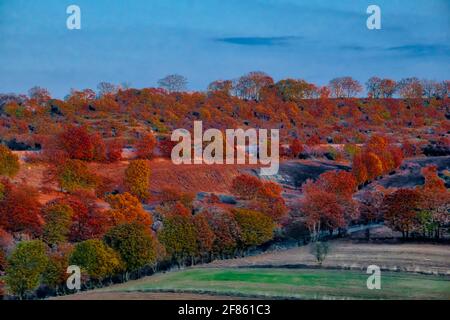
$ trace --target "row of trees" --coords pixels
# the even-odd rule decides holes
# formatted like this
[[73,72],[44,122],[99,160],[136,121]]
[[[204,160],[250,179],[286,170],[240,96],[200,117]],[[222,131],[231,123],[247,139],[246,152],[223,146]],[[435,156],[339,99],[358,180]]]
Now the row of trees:
[[403,237],[409,237],[412,233],[424,237],[429,237],[440,238],[442,234],[442,229],[450,223],[450,191],[446,188],[443,180],[438,177],[436,166],[430,166],[422,169],[422,174],[425,180],[425,184],[414,189],[399,189],[387,195],[385,198],[382,210],[384,214],[384,219],[391,228],[402,233]]
[[[275,225],[271,217],[263,213],[247,209],[237,209],[212,212],[205,210],[194,215],[181,202],[176,201],[159,212],[163,225],[156,233],[152,231],[153,220],[151,215],[143,210],[138,199],[126,193],[108,196],[107,200],[111,208],[106,212],[99,211],[94,205],[87,209],[85,205],[86,195],[82,198],[71,196],[51,201],[41,208],[37,207],[33,218],[37,219],[39,225],[33,226],[31,235],[30,220],[22,221],[22,228],[16,228],[18,221],[14,221],[14,228],[0,220],[0,268],[6,271],[6,282],[10,292],[22,297],[31,292],[41,285],[51,290],[64,290],[67,266],[76,265],[82,269],[84,282],[99,283],[121,273],[125,281],[131,272],[137,272],[144,268],[156,268],[158,262],[171,261],[179,265],[232,255],[268,241],[272,238]],[[21,241],[15,246],[11,234],[19,234],[36,239]]]
[[[99,96],[88,89],[74,92],[65,100],[51,99],[40,105],[33,99],[11,101],[0,107],[0,133],[2,140],[14,148],[53,149],[65,154],[63,146],[77,147],[76,138],[72,139],[73,143],[60,144],[53,141],[69,126],[86,127],[87,133],[98,147],[93,150],[89,141],[86,150],[80,152],[90,158],[97,157],[111,162],[120,156],[120,147],[132,145],[137,149],[139,141],[150,132],[155,132],[158,149],[169,149],[171,141],[166,136],[176,128],[192,129],[193,120],[202,120],[205,128],[216,128],[220,130],[245,127],[280,128],[280,141],[285,144],[296,138],[306,144],[341,143],[363,144],[373,132],[390,134],[398,142],[408,139],[417,143],[426,143],[426,140],[441,139],[446,130],[446,101],[437,99],[423,101],[419,99],[329,99],[331,93],[328,88],[321,88],[316,94],[311,85],[299,80],[286,80],[261,89],[259,101],[242,99],[221,91],[200,92],[171,94],[166,91],[152,88],[120,90],[114,94]],[[302,100],[301,97],[318,96],[319,99]],[[144,153],[152,148],[142,148],[145,158],[152,156]],[[155,143],[151,136],[146,143]],[[420,135],[421,140],[414,139]]]
[[[281,80],[277,83],[267,74],[261,71],[253,71],[234,80],[217,80],[210,83],[207,88],[208,92],[219,91],[235,95],[243,99],[252,100],[259,100],[264,89],[274,87],[285,98],[291,100],[310,98],[317,98],[320,94],[320,88],[301,79],[296,80],[291,78]],[[419,79],[415,77],[404,78],[399,81],[387,78],[373,77],[368,79],[365,85],[367,93],[372,98],[390,98],[397,94],[404,98],[443,98],[449,95],[449,80],[439,81],[424,79]],[[356,80],[349,76],[330,79],[328,87],[333,97],[342,98],[349,98],[355,96],[363,91],[363,86]],[[185,76],[177,74],[172,74],[158,80],[158,86],[170,93],[186,91],[188,82]],[[120,90],[127,90],[130,86],[126,84],[116,85],[106,82],[102,82],[97,85],[98,97],[114,95]],[[51,99],[50,93],[46,88],[34,87],[28,91],[28,96],[40,105]],[[92,96],[97,95],[92,91]]]
[[[306,99],[317,98],[320,94],[321,88],[304,80],[286,79],[281,80],[275,83],[272,77],[263,72],[255,71],[242,76],[235,80],[218,80],[209,84],[207,90],[211,92],[218,91],[235,95],[243,99],[252,100],[260,100],[264,90],[274,87],[279,94],[288,100]],[[392,98],[396,93],[403,98],[442,98],[447,97],[450,91],[450,84],[449,80],[440,82],[432,80],[424,79],[420,80],[414,77],[401,79],[399,82],[387,78],[371,77],[366,83],[366,90],[369,96],[375,98]],[[356,80],[351,77],[347,76],[333,79],[329,82],[328,87],[333,97],[340,98],[349,98],[354,97],[363,91],[363,86]],[[165,89],[169,92],[178,92],[185,91],[187,82],[186,78],[180,75],[170,75],[158,81],[159,86]]]
[[[356,80],[348,76],[335,78],[330,81],[327,87],[320,87],[301,79],[284,79],[275,83],[271,77],[263,72],[251,72],[233,81],[229,80],[218,80],[211,83],[208,87],[208,92],[223,92],[227,94],[232,94],[243,99],[252,100],[260,100],[265,91],[274,90],[284,99],[294,101],[300,99],[312,99],[324,95],[324,91],[329,91],[331,96],[337,98],[351,98],[363,92],[363,86]],[[371,77],[366,83],[366,90],[369,97],[378,98],[391,98],[396,94],[403,98],[443,98],[448,97],[450,90],[450,83],[448,80],[440,82],[426,79],[421,80],[414,77],[401,79],[399,82],[387,78]]]
[[299,203],[299,210],[300,214],[297,218],[302,220],[310,231],[312,239],[317,239],[323,231],[330,231],[347,228],[353,222],[367,223],[384,220],[387,225],[395,231],[399,231],[406,238],[413,234],[420,237],[440,238],[444,227],[448,226],[450,219],[449,213],[450,207],[450,191],[446,188],[443,180],[438,177],[436,166],[430,166],[422,169],[422,174],[425,180],[424,185],[409,189],[405,188],[391,189],[377,188],[373,190],[366,190],[356,198],[352,197],[357,189],[357,182],[351,173],[340,171],[322,173],[316,181],[309,180],[302,187],[303,197]]
[[[89,170],[85,161],[76,159],[68,159],[57,165],[59,182],[66,194],[41,206],[36,190],[25,185],[13,184],[5,177],[0,184],[0,269],[6,271],[6,282],[10,292],[22,297],[41,286],[57,292],[64,289],[67,265],[74,264],[82,267],[85,282],[89,279],[93,283],[104,281],[119,273],[126,280],[130,272],[136,272],[144,268],[155,268],[158,262],[171,261],[179,265],[233,255],[272,239],[275,223],[272,207],[263,205],[264,211],[257,211],[258,206],[250,208],[230,209],[204,208],[194,215],[193,196],[172,191],[164,191],[156,216],[158,220],[154,222],[154,216],[143,209],[141,202],[148,197],[150,168],[145,160],[133,160],[125,171],[125,188],[132,193],[103,194],[102,198],[110,207],[105,211],[98,207],[96,198],[89,189],[94,188],[96,175]],[[279,188],[269,182],[260,185],[253,198],[272,205],[282,200]],[[5,149],[8,156],[13,156],[9,150]]]
[[[273,88],[287,100],[308,99],[317,98],[323,89],[302,79],[294,79],[290,78],[281,80],[275,83],[272,77],[262,71],[253,71],[234,80],[217,80],[210,83],[207,88],[207,92],[222,92],[249,100],[260,100],[264,91]],[[380,78],[375,76],[368,79],[365,85],[368,96],[375,98],[391,98],[396,94],[403,98],[443,98],[448,96],[450,85],[448,79],[442,82],[426,79],[419,79],[415,77],[404,78],[397,82],[388,78]],[[351,98],[363,92],[363,86],[356,80],[349,76],[333,78],[327,86],[334,98]],[[158,80],[158,86],[170,93],[186,92],[188,80],[184,76],[177,74],[172,74]],[[128,90],[128,85],[116,85],[106,82],[101,82],[97,87],[99,97],[116,94],[120,90]],[[41,103],[50,99],[50,94],[45,88],[35,87],[29,90],[29,97]]]

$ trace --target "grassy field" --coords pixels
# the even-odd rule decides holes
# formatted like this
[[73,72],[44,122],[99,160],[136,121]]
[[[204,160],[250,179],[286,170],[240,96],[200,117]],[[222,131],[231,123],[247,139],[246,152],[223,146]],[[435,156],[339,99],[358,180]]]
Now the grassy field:
[[[211,299],[215,298],[226,299],[262,298],[327,299],[443,299],[450,300],[450,251],[448,245],[419,244],[390,244],[360,243],[350,240],[335,240],[330,242],[330,252],[324,263],[325,269],[315,269],[317,263],[308,246],[268,252],[252,256],[226,260],[217,260],[211,263],[183,270],[156,274],[152,276],[105,288],[57,298],[60,299],[111,299],[115,300],[128,299]],[[381,267],[381,290],[367,290],[366,282],[369,275],[365,273],[367,266],[373,264]],[[378,236],[386,233],[386,227],[371,231]]]
[[381,285],[381,290],[368,290],[366,284],[368,275],[362,272],[343,270],[295,269],[271,269],[249,268],[242,269],[228,268],[197,268],[183,271],[161,274],[116,286],[102,291],[107,292],[140,292],[144,293],[160,291],[165,292],[171,292],[206,293],[210,294],[260,297],[310,299],[450,299],[450,278],[441,276],[422,275],[394,272],[382,272]]

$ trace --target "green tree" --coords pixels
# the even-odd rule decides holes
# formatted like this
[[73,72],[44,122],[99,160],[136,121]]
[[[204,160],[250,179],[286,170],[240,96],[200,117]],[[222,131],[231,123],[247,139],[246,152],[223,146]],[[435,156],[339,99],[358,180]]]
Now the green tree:
[[44,241],[50,245],[58,244],[67,241],[67,238],[70,232],[71,223],[71,219],[73,214],[73,210],[70,206],[63,204],[54,203],[44,207],[43,211],[43,215],[45,222],[43,230],[43,237]]
[[151,172],[146,160],[135,160],[130,163],[125,172],[125,186],[128,191],[132,194],[139,198],[141,201],[145,201],[149,196],[149,188],[150,186],[149,181]]
[[70,264],[77,265],[93,279],[96,280],[100,280],[119,272],[122,270],[122,262],[118,253],[106,245],[101,240],[95,239],[90,239],[76,244],[75,248],[70,257]]
[[49,287],[53,289],[58,293],[61,288],[65,288],[65,282],[68,276],[67,273],[67,269],[69,265],[69,259],[71,254],[73,250],[73,246],[70,244],[63,244],[59,245],[57,249],[52,251],[48,255],[48,262],[42,276],[42,283]]
[[19,244],[9,257],[6,272],[6,282],[9,289],[12,293],[22,299],[29,293],[36,289],[40,284],[42,275],[48,263],[48,258],[46,254],[47,246],[40,240],[34,240],[30,241],[24,241]]
[[275,225],[272,219],[268,216],[260,212],[251,210],[243,209],[235,209],[233,211],[234,217],[240,229],[240,241],[241,247],[256,246],[265,243],[273,238],[273,232]]
[[19,162],[18,156],[12,153],[10,149],[4,145],[0,143],[0,176],[4,176],[11,177],[15,176],[18,172],[20,167]]
[[5,196],[5,188],[4,184],[0,181],[0,201],[4,200]]
[[153,265],[156,261],[156,255],[155,240],[148,229],[140,223],[133,222],[135,223],[125,223],[112,228],[104,235],[104,242],[109,246],[119,253],[120,256],[125,265],[126,271],[135,271],[147,265]]
[[188,216],[172,214],[165,217],[163,223],[163,227],[159,234],[159,239],[165,247],[168,254],[180,265],[187,259],[195,256],[197,252],[197,245],[196,230],[191,216]]
[[85,162],[78,160],[68,160],[58,167],[57,172],[57,180],[59,185],[61,189],[64,189],[69,192],[73,192],[82,189],[89,189],[94,188],[98,183],[98,179],[96,175],[90,172]]

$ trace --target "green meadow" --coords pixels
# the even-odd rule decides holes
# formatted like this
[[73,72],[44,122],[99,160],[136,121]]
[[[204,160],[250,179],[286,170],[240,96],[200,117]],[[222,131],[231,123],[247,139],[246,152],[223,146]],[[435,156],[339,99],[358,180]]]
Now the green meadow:
[[114,290],[133,292],[180,292],[203,293],[244,297],[308,299],[446,299],[450,299],[450,278],[442,276],[424,275],[395,272],[381,272],[381,290],[368,290],[366,283],[369,275],[361,271],[317,269],[241,268],[197,268],[188,270],[171,272],[156,275],[116,287]]

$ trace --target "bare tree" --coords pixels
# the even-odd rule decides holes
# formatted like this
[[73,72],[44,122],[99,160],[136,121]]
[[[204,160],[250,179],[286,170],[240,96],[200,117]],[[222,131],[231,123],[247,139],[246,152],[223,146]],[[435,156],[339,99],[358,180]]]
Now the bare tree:
[[374,98],[380,98],[381,94],[381,87],[382,79],[378,77],[370,77],[366,83],[366,87],[368,95]]
[[398,82],[397,87],[399,93],[401,97],[406,99],[413,98],[421,98],[423,93],[423,89],[421,83],[419,79],[415,77],[410,77],[412,78],[405,78],[401,80]]
[[313,243],[312,242],[310,249],[311,254],[314,255],[319,266],[322,266],[322,264],[326,258],[330,250],[329,244],[326,242],[322,242],[318,241]]
[[118,86],[115,85],[107,82],[100,82],[97,86],[98,92],[98,96],[101,97],[103,96],[117,93],[118,89],[119,89]]
[[12,93],[8,94],[4,94],[0,93],[0,108],[11,102],[14,102],[20,105],[21,104],[25,103],[27,100],[28,99],[26,95],[20,94],[22,95],[17,95]]
[[450,80],[446,80],[436,84],[435,93],[436,98],[442,99],[447,98],[449,97],[450,91]]
[[231,89],[232,91],[233,84],[231,80],[218,80],[211,82],[208,86],[207,91],[210,92],[223,92],[227,94],[231,94]]
[[333,79],[329,82],[330,91],[334,97],[341,98],[347,97],[348,98],[354,97],[358,93],[362,92],[362,87],[358,81],[352,78],[347,76],[348,77],[341,77]]
[[397,88],[397,84],[394,80],[385,78],[386,79],[382,79],[380,85],[380,93],[383,98],[391,98],[394,94],[395,93]]
[[274,82],[270,76],[263,72],[259,71],[255,71],[247,74],[234,81],[233,90],[235,95],[243,99],[251,100],[255,100],[260,101],[260,96],[261,90],[265,87],[273,84]]
[[47,101],[51,99],[51,97],[50,93],[47,89],[37,86],[36,86],[29,89],[28,94],[30,98],[36,100],[38,104],[42,104],[47,102]]
[[186,91],[187,87],[187,80],[184,76],[176,74],[166,76],[158,81],[158,86],[168,91],[169,93],[176,92]]

